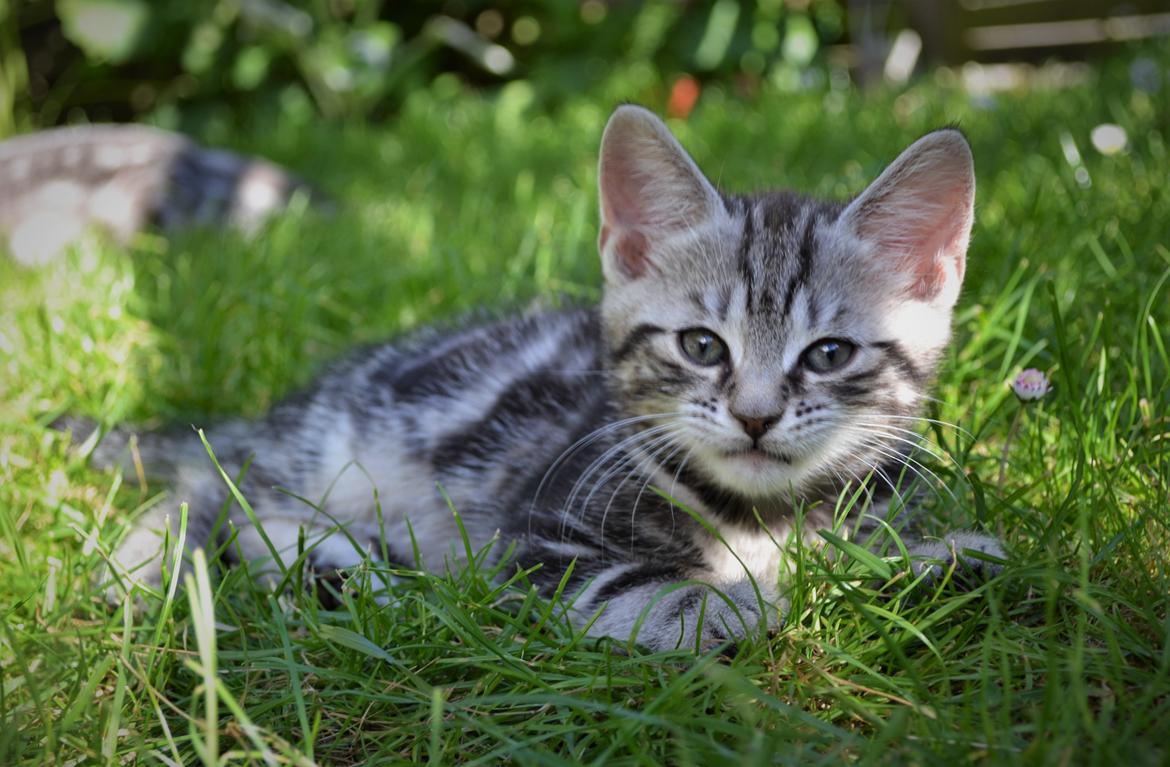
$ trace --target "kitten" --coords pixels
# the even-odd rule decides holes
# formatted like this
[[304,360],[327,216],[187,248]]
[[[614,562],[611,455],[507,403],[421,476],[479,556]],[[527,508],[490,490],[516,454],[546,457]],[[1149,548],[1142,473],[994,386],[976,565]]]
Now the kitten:
[[[294,563],[301,534],[311,567],[324,571],[352,566],[385,546],[395,560],[435,570],[460,562],[464,548],[453,507],[476,550],[498,537],[496,557],[512,544],[516,566],[542,565],[531,577],[551,594],[571,567],[572,616],[592,634],[633,640],[652,649],[705,646],[745,636],[777,621],[788,538],[831,527],[838,495],[868,485],[876,505],[889,496],[913,445],[912,425],[949,335],[973,219],[974,176],[970,149],[957,130],[936,131],[915,142],[859,197],[848,203],[820,202],[784,192],[742,196],[718,192],[658,118],[638,106],[621,106],[608,121],[600,151],[600,250],[606,286],[600,307],[526,314],[492,324],[418,333],[397,343],[359,352],[257,422],[214,425],[206,435],[228,475],[236,477],[250,460],[241,488],[283,564]],[[191,504],[187,546],[205,545],[229,494],[198,438],[187,434],[142,434],[138,445],[147,470],[173,480],[176,500]],[[157,585],[161,569],[160,532],[177,526],[173,509],[149,512],[119,545],[113,560],[128,578]],[[236,505],[218,534],[235,533],[228,555],[272,563],[269,546]],[[1002,557],[994,539],[965,532],[914,549],[948,561],[963,547]],[[106,440],[95,455],[107,464],[126,451],[124,437]],[[794,530],[798,509],[806,528]]]
[[78,125],[24,135],[0,142],[0,240],[19,262],[30,265],[45,263],[81,237],[89,226],[99,225],[124,244],[136,232],[151,224],[170,231],[186,226],[224,222],[248,232],[257,228],[269,215],[285,206],[296,190],[310,191],[306,185],[275,164],[229,152],[205,148],[180,135],[144,125]]

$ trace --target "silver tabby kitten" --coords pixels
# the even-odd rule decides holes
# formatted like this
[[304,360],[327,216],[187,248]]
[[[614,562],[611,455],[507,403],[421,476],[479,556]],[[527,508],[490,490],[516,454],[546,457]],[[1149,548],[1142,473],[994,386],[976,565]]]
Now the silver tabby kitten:
[[[907,460],[908,430],[948,339],[973,217],[974,175],[969,145],[954,129],[931,133],[910,146],[861,196],[847,204],[826,203],[786,193],[728,196],[712,186],[659,119],[644,109],[623,105],[610,118],[600,149],[600,244],[606,287],[600,308],[521,315],[494,325],[425,333],[353,356],[258,422],[211,427],[207,438],[232,476],[251,458],[242,489],[285,565],[294,563],[302,530],[310,564],[320,570],[351,566],[386,543],[392,559],[413,564],[412,535],[423,567],[437,571],[458,562],[464,549],[445,491],[477,549],[498,536],[497,555],[513,543],[518,566],[543,565],[532,578],[551,594],[572,563],[573,617],[593,634],[629,638],[653,649],[702,646],[745,635],[777,620],[785,553],[798,507],[804,509],[805,535],[830,526],[837,497],[848,482],[872,484],[876,499]],[[176,500],[190,502],[189,547],[205,544],[229,494],[196,436],[144,434],[139,441],[147,468],[174,480]],[[157,584],[161,568],[160,532],[176,522],[157,510],[141,520],[117,549],[115,561],[130,578]],[[271,559],[268,547],[237,506],[227,515],[238,536],[228,551],[249,560]],[[957,546],[1002,555],[994,540],[966,532],[915,550],[947,560]],[[108,462],[126,442],[114,438],[98,451]]]

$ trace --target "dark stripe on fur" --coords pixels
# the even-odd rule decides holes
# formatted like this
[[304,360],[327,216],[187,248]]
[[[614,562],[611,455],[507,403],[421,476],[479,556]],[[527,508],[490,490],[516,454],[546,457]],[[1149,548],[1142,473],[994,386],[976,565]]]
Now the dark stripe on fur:
[[876,348],[881,349],[892,364],[900,370],[918,386],[924,386],[927,382],[925,374],[914,365],[905,351],[896,341],[886,341],[873,344]]
[[682,577],[676,567],[664,564],[645,564],[618,576],[598,589],[593,601],[597,603],[603,602],[628,591],[642,586],[669,581],[676,581]]
[[868,396],[872,394],[871,388],[862,385],[844,382],[836,382],[828,385],[829,390],[835,399],[839,400],[843,404],[851,406],[856,406],[867,400]]
[[841,382],[859,385],[865,383],[870,382],[879,377],[884,369],[879,367],[854,373],[843,378]]
[[746,289],[746,303],[749,311],[754,311],[754,285],[753,272],[750,261],[750,255],[755,235],[754,222],[751,204],[745,204],[743,212],[744,222],[737,259],[739,273]]
[[480,365],[465,358],[465,349],[456,348],[443,355],[424,358],[411,364],[403,365],[400,359],[390,360],[373,375],[374,380],[389,384],[398,401],[407,403],[420,401],[436,395],[457,391],[468,382],[467,376]]
[[648,338],[667,332],[664,328],[652,324],[644,323],[637,326],[628,334],[614,353],[613,360],[619,363],[631,356]]
[[807,284],[811,270],[816,226],[818,219],[811,211],[806,217],[804,229],[801,236],[800,244],[797,255],[797,270],[787,286],[782,309],[782,317],[790,316],[795,296],[798,290]]
[[521,427],[523,421],[547,422],[564,416],[564,403],[586,400],[588,396],[585,380],[554,373],[532,373],[529,377],[516,381],[501,393],[493,406],[483,418],[466,429],[446,435],[435,449],[432,460],[437,468],[498,460],[502,436],[511,430]]

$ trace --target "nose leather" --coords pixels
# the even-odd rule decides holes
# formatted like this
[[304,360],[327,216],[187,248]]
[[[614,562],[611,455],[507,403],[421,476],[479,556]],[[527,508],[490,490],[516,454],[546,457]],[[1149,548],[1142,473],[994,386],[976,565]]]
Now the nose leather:
[[771,416],[765,417],[747,416],[732,412],[732,415],[741,425],[744,431],[753,441],[757,441],[764,436],[771,427],[779,420],[779,416]]

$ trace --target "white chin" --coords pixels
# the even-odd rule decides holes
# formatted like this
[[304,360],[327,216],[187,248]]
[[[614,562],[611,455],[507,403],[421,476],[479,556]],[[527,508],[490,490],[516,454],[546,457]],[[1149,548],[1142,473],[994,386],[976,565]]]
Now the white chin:
[[799,487],[806,474],[802,466],[786,463],[759,453],[721,454],[707,456],[706,465],[718,483],[741,494],[753,497],[764,497],[776,495]]

